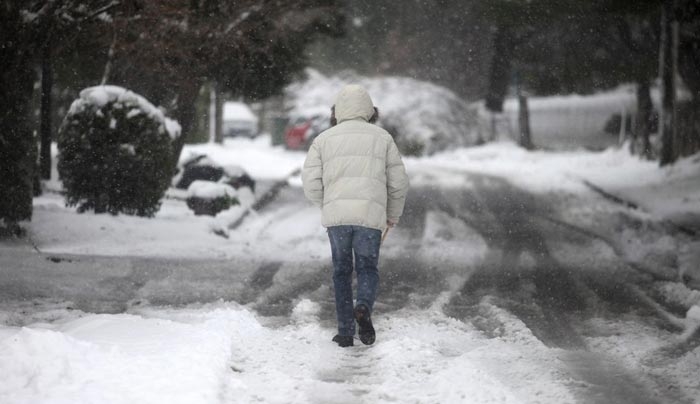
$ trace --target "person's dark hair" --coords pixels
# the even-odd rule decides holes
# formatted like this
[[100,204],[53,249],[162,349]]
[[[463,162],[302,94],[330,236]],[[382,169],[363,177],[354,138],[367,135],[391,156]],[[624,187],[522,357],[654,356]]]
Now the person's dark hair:
[[372,107],[374,108],[374,112],[372,116],[370,118],[368,122],[373,124],[376,123],[379,118],[379,112],[377,107]]
[[335,106],[334,104],[331,108],[331,112],[330,123],[331,127],[336,126],[337,124],[337,120],[335,116]]

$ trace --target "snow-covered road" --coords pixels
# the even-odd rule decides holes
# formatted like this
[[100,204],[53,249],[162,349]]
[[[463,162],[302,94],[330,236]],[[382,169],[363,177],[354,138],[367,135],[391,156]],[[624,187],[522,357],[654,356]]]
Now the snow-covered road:
[[376,345],[340,349],[330,341],[335,329],[328,242],[315,209],[305,202],[300,188],[286,187],[274,202],[247,219],[227,240],[208,232],[208,219],[183,216],[177,201],[167,201],[164,211],[154,220],[77,215],[61,207],[59,197],[48,195],[36,201],[32,239],[42,254],[26,243],[0,243],[0,403],[390,403],[700,403],[700,336],[684,340],[678,320],[698,295],[669,276],[668,257],[693,257],[673,249],[695,245],[696,241],[623,206],[618,206],[572,182],[555,187],[512,182],[489,170],[488,160],[476,160],[485,170],[410,163],[412,186],[402,224],[391,232],[382,250],[380,296],[375,308]]

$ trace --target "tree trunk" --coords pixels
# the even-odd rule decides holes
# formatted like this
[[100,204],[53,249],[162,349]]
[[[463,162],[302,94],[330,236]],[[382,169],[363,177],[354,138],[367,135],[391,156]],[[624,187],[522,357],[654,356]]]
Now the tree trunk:
[[649,79],[640,79],[637,85],[637,115],[634,132],[633,147],[633,152],[636,148],[637,142],[641,143],[641,149],[639,152],[644,158],[651,159],[652,155],[650,141],[650,134],[651,124],[653,117],[653,106],[651,98]]
[[101,85],[105,85],[110,80],[114,62],[116,43],[117,45],[117,38],[116,29],[113,28],[113,36],[112,41],[109,48],[107,61],[104,68],[103,75],[101,81]]
[[531,139],[531,133],[529,119],[529,111],[527,99],[526,95],[519,94],[518,98],[519,100],[519,112],[518,116],[519,130],[519,140],[520,146],[528,150],[532,150],[534,148]]
[[20,2],[4,2],[0,9],[0,54],[0,129],[0,226],[8,229],[10,234],[20,234],[19,221],[31,219],[32,211],[34,172],[36,172],[36,143],[31,126],[32,99],[35,80],[35,72],[33,68],[34,54],[33,43],[27,41],[19,6]]
[[221,90],[221,86],[217,82],[214,86],[215,96],[215,142],[220,144],[223,143],[223,95]]
[[173,141],[173,161],[171,165],[173,175],[175,174],[180,155],[185,143],[185,139],[190,138],[190,132],[196,128],[196,105],[198,92],[201,82],[196,82],[186,88],[181,88],[177,96],[178,102],[174,111],[174,115],[181,127],[181,135]]
[[676,1],[674,1],[674,18],[671,24],[671,60],[672,84],[673,88],[672,97],[672,111],[673,161],[676,161],[682,153],[684,143],[681,132],[679,122],[679,103],[676,97],[678,85],[679,45],[679,33],[680,25],[675,13]]
[[494,49],[489,76],[488,89],[485,104],[487,109],[494,112],[503,112],[503,102],[507,94],[510,81],[510,77],[513,53],[515,48],[515,43],[514,36],[509,26],[500,26],[497,31],[494,38]]
[[627,136],[629,131],[628,124],[628,112],[626,107],[623,107],[620,113],[620,129],[618,135],[618,145],[622,146],[628,136]]
[[675,42],[676,47],[678,42],[674,40],[674,31],[673,27],[678,24],[674,20],[674,7],[675,1],[668,0],[663,3],[661,23],[660,59],[659,74],[661,78],[661,97],[660,128],[662,148],[661,146],[660,164],[663,166],[675,162],[675,148],[674,141],[676,140],[675,131],[676,124],[675,119],[675,100],[676,88],[674,56],[677,56],[677,52],[673,50]]
[[51,156],[52,128],[52,101],[53,71],[51,49],[50,41],[44,45],[42,50],[41,73],[41,92],[40,121],[40,174],[41,178],[47,180],[51,179]]
[[4,226],[16,233],[19,228],[17,222],[30,219],[32,214],[33,180],[36,163],[36,143],[30,127],[31,102],[34,79],[34,72],[24,50],[10,46],[0,48],[0,59],[9,63],[0,72],[0,142],[0,227]]
[[216,142],[216,93],[214,84],[211,82],[207,84],[207,88],[209,92],[208,125],[209,142]]

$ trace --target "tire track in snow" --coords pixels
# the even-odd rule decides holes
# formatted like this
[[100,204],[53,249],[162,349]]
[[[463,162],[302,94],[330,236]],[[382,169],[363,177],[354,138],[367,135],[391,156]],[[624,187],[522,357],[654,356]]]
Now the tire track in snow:
[[[568,244],[585,248],[588,241],[573,232],[568,232],[545,220],[552,212],[542,199],[519,190],[500,178],[470,175],[464,182],[472,187],[414,187],[409,195],[404,220],[387,244],[380,266],[382,280],[377,308],[378,318],[393,318],[404,309],[422,310],[436,299],[441,292],[454,289],[455,279],[468,278],[445,307],[445,313],[478,326],[488,335],[491,326],[499,320],[481,316],[479,306],[484,297],[495,296],[498,305],[514,314],[546,345],[561,352],[557,361],[565,370],[565,375],[574,382],[568,389],[585,402],[627,402],[644,403],[667,402],[646,387],[644,376],[619,364],[603,353],[590,352],[580,330],[591,311],[615,309],[609,315],[622,311],[638,311],[634,301],[624,293],[625,274],[614,271],[613,276],[603,279],[596,273],[558,261],[560,251],[552,250],[552,245]],[[425,255],[426,250],[441,248],[425,246],[424,234],[429,228],[428,218],[438,212],[453,222],[462,222],[479,234],[490,248],[481,266],[457,265],[446,270],[443,262],[430,262]],[[332,336],[334,317],[331,289],[317,292],[330,282],[330,263],[320,263],[313,276],[303,275],[280,289],[287,307],[300,298],[309,296],[324,308],[319,320],[328,330],[327,340]],[[362,390],[352,390],[355,383],[363,384],[367,377],[351,356],[347,363],[336,364],[333,369],[320,371],[315,377],[322,382],[341,385],[345,392],[353,391],[361,396]],[[366,350],[361,363],[371,363],[370,350]],[[671,401],[688,402],[683,395],[672,397]],[[446,226],[447,232],[438,236],[450,239],[450,231]],[[378,326],[378,341],[382,341],[382,331]],[[257,307],[265,307],[263,299]]]
[[[591,302],[590,295],[596,295],[599,302],[606,297],[625,305],[627,310],[634,310],[633,305],[613,296],[602,296],[589,286],[586,277],[581,277],[577,270],[557,261],[548,246],[551,242],[547,235],[559,233],[537,222],[536,218],[546,216],[549,209],[539,200],[499,178],[468,175],[472,189],[459,191],[449,190],[452,195],[442,196],[447,191],[437,191],[431,200],[442,199],[456,202],[438,205],[453,217],[463,220],[481,234],[490,246],[491,251],[501,256],[476,271],[467,281],[462,290],[453,300],[453,306],[447,308],[448,312],[468,320],[481,299],[486,296],[498,296],[501,305],[519,317],[538,338],[550,347],[565,349],[561,359],[567,366],[570,374],[588,385],[581,398],[587,402],[645,403],[668,402],[669,398],[656,395],[645,386],[644,376],[622,366],[603,354],[591,352],[577,329]],[[530,262],[523,267],[520,259],[526,255]],[[615,278],[616,285],[625,290],[624,282]],[[676,399],[689,400],[682,397],[672,397],[670,403]],[[464,193],[462,197],[454,195],[460,192]]]

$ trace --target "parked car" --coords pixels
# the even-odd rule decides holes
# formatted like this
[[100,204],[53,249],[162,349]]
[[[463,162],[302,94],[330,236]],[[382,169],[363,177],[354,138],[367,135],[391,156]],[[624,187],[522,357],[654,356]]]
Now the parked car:
[[310,146],[313,139],[330,126],[329,119],[329,115],[319,114],[315,114],[307,116],[299,116],[292,118],[286,128],[284,137],[286,148],[294,150],[306,150]]
[[223,108],[222,130],[225,137],[233,137],[242,136],[252,138],[257,136],[259,130],[258,126],[259,122],[259,118],[255,115],[248,105],[242,102],[225,102]]

